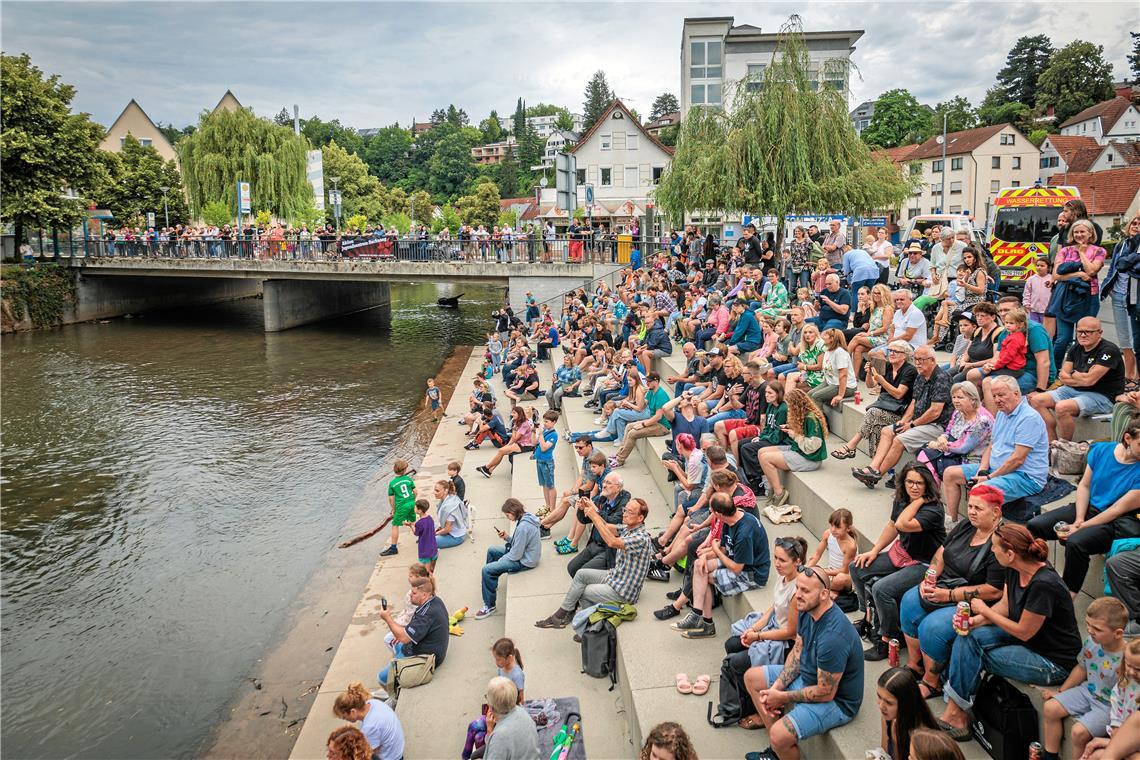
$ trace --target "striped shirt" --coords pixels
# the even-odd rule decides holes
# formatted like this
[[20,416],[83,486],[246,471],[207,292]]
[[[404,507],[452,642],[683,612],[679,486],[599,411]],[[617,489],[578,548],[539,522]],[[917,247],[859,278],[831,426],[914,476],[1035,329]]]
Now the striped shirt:
[[609,572],[606,581],[623,599],[632,604],[637,603],[652,557],[653,547],[648,530],[642,524],[632,529],[623,528],[618,531],[618,537],[624,541],[624,547],[617,552],[615,567]]

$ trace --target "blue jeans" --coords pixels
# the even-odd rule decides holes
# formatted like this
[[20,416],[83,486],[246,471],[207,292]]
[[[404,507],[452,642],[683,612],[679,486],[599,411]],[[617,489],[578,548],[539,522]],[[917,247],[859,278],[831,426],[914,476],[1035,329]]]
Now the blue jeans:
[[717,332],[712,328],[703,328],[695,332],[694,339],[695,346],[699,350],[704,350],[706,342]]
[[957,636],[952,651],[945,690],[946,695],[964,710],[971,709],[983,672],[1034,685],[1047,686],[1062,683],[1069,673],[1049,660],[1031,651],[1012,636],[995,625],[985,625],[972,629],[967,636]]
[[750,353],[756,350],[760,347],[759,343],[748,341],[740,341],[731,345],[735,346],[742,356]]
[[793,272],[789,267],[787,275],[787,287],[791,301],[795,301],[796,291],[799,287],[810,288],[810,279],[811,273],[810,269],[805,268],[798,272]]
[[456,537],[449,535],[438,535],[436,539],[438,549],[453,548],[461,545],[464,543],[465,537]]
[[506,546],[493,546],[488,548],[486,555],[486,562],[482,569],[482,595],[484,606],[491,608],[496,607],[497,592],[500,576],[505,573],[518,573],[532,568],[525,567],[521,562],[502,558],[507,552]]
[[919,589],[916,585],[904,595],[900,609],[901,628],[906,637],[919,639],[921,651],[937,663],[944,665],[949,661],[953,644],[958,635],[954,630],[952,622],[955,613],[956,605],[949,605],[927,612],[921,604]]
[[404,644],[400,642],[396,642],[394,646],[394,653],[393,660],[389,661],[378,674],[378,681],[381,686],[387,688],[387,682],[390,669],[393,661],[404,656]]
[[869,293],[872,287],[878,283],[878,277],[874,278],[856,281],[850,287],[852,294],[857,295],[860,288],[866,287]]
[[736,409],[714,415],[708,418],[709,424],[711,426],[722,420],[741,419],[746,418],[746,413],[744,409]]
[[1135,353],[1140,354],[1140,308],[1133,312],[1129,312],[1125,296],[1117,294],[1114,290],[1111,296],[1112,307],[1117,334],[1116,343],[1121,350],[1133,349]]
[[773,369],[774,373],[779,376],[784,376],[793,371],[797,371],[797,365],[793,362],[776,365]]
[[631,422],[647,419],[652,415],[647,408],[640,411],[625,409],[619,409],[614,411],[611,415],[605,430],[611,437],[611,440],[619,441],[623,439],[626,426]]

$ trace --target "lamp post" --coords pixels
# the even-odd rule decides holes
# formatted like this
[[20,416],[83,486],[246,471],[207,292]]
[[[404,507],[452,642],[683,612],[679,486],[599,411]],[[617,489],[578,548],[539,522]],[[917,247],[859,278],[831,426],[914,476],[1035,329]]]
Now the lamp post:
[[163,186],[160,188],[164,197],[164,205],[165,227],[169,228],[169,215],[167,194],[171,188],[168,186]]
[[329,177],[334,186],[333,197],[333,203],[335,231],[339,235],[340,200],[338,185],[340,177]]
[[947,211],[946,206],[946,199],[948,190],[946,186],[947,135],[947,127],[948,111],[944,111],[942,140],[941,138],[942,148],[942,192],[940,198],[940,210],[944,215]]

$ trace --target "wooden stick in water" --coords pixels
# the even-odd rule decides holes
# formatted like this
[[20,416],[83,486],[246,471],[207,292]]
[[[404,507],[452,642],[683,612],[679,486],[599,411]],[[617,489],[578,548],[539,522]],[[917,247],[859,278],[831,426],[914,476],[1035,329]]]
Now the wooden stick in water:
[[383,530],[392,520],[394,515],[390,515],[384,522],[375,528],[343,542],[339,544],[339,548],[348,548],[373,536]]

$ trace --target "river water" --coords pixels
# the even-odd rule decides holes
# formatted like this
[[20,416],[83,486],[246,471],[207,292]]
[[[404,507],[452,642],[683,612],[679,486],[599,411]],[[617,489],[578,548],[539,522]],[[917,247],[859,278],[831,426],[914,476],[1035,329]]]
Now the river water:
[[5,757],[172,757],[193,755],[225,713],[240,680],[280,635],[288,610],[327,553],[340,539],[348,516],[381,498],[364,490],[377,471],[415,446],[432,429],[417,412],[427,378],[435,373],[453,346],[481,343],[502,289],[467,287],[461,310],[439,309],[435,297],[456,294],[446,286],[393,284],[390,329],[376,310],[276,334],[262,332],[260,299],[2,338],[2,623],[3,735],[0,749]]

